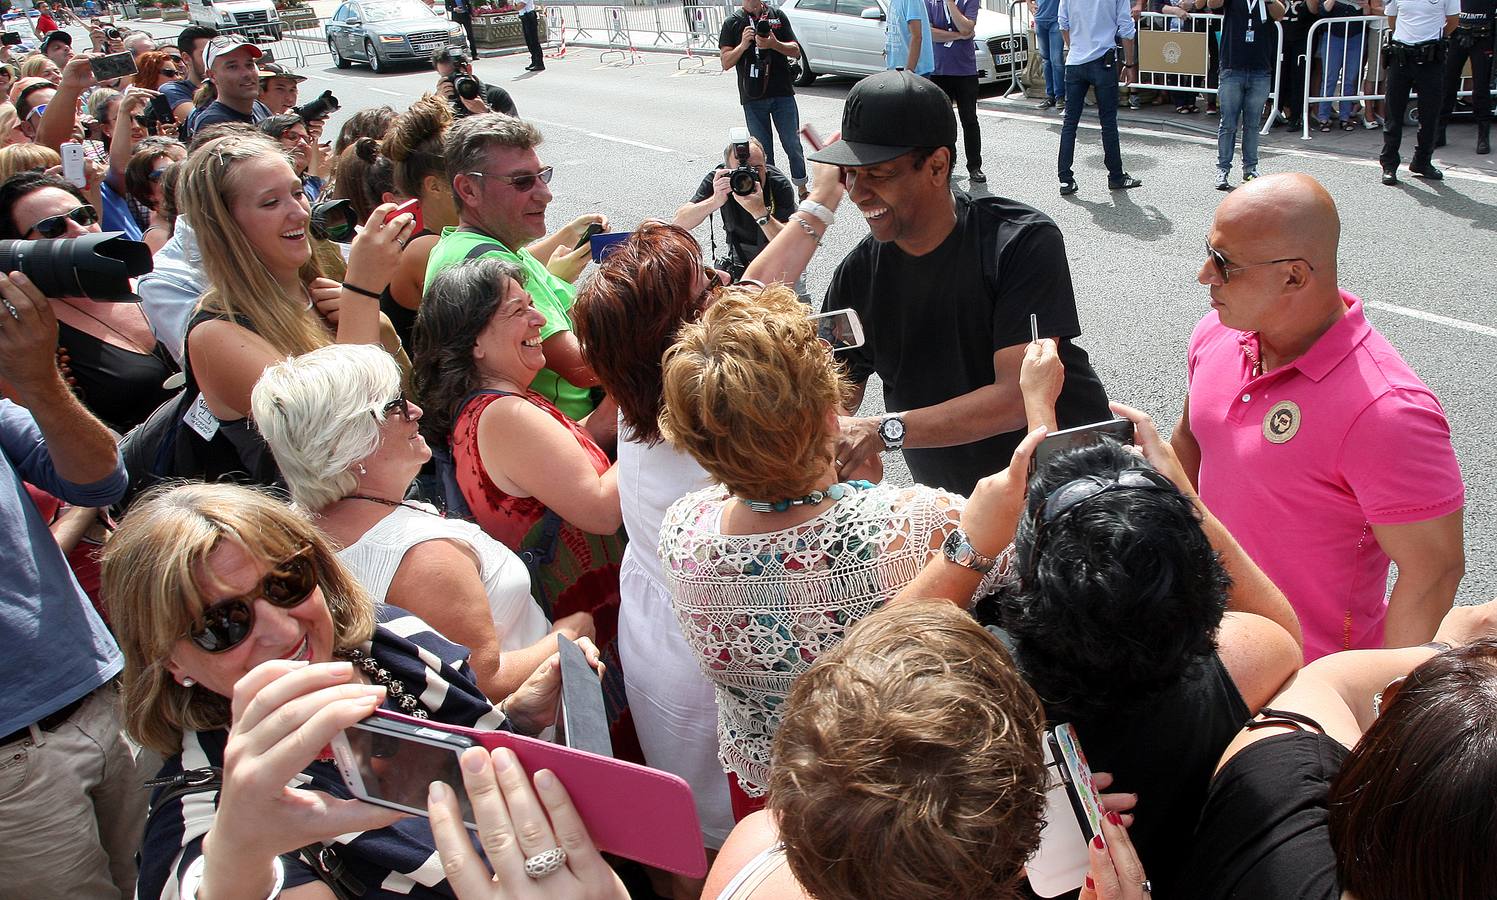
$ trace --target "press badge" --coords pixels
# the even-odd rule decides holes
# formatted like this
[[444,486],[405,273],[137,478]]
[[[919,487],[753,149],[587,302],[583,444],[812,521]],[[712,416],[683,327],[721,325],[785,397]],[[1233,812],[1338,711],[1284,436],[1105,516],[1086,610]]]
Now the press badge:
[[749,79],[757,78],[759,73],[758,66],[756,65],[751,65],[749,72]]
[[1244,36],[1244,41],[1247,43],[1253,43],[1255,40],[1255,31],[1252,29],[1246,29]]
[[215,436],[220,424],[218,418],[210,411],[202,394],[200,392],[194,402],[183,415],[183,421],[205,441],[211,441]]

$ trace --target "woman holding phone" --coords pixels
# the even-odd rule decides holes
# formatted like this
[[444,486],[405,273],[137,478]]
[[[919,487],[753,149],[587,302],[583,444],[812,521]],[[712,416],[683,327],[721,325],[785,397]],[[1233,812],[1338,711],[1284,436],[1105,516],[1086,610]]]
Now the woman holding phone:
[[[559,691],[559,661],[554,656],[497,707],[478,690],[465,648],[451,643],[404,610],[380,610],[339,561],[327,539],[293,508],[257,490],[224,484],[191,483],[150,492],[135,503],[103,554],[103,590],[126,661],[122,682],[128,731],[136,741],[167,757],[140,851],[139,897],[166,900],[196,896],[265,896],[327,878],[296,855],[303,849],[343,866],[365,889],[398,885],[402,896],[446,896],[443,869],[429,864],[434,848],[426,822],[352,799],[324,748],[338,732],[381,708],[449,724],[536,733],[553,723]],[[210,767],[221,767],[222,777],[192,778]]]

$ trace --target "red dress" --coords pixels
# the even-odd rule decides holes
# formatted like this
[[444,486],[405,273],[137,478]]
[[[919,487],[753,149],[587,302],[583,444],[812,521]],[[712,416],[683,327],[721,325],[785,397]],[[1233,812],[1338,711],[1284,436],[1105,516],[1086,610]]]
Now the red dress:
[[495,485],[482,466],[478,448],[478,429],[481,416],[489,404],[505,396],[520,396],[566,427],[589,457],[598,475],[609,469],[609,459],[586,430],[538,393],[517,394],[495,391],[474,396],[458,414],[450,442],[457,483],[477,523],[483,530],[521,556],[531,571],[533,596],[553,621],[577,612],[591,612],[595,624],[596,644],[607,666],[604,688],[614,728],[615,754],[627,758],[637,758],[626,749],[634,741],[630,725],[627,736],[621,734],[616,722],[627,707],[616,644],[619,596],[619,574],[625,543],[620,534],[595,535],[548,515],[548,508],[534,497],[513,497]]

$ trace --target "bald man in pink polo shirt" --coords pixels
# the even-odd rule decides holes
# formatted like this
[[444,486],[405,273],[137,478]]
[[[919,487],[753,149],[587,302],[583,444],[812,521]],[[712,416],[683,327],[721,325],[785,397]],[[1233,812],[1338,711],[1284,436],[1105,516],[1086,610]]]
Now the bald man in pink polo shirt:
[[[1415,645],[1432,639],[1464,573],[1463,522],[1464,488],[1444,412],[1437,398],[1366,319],[1359,299],[1337,287],[1336,253],[1341,223],[1332,199],[1320,184],[1305,174],[1282,174],[1257,179],[1233,192],[1217,209],[1199,281],[1210,288],[1212,310],[1198,324],[1189,343],[1189,398],[1171,441],[1205,502],[1294,605],[1303,625],[1306,661],[1340,650]],[[1385,589],[1390,559],[1400,572],[1390,596]]]

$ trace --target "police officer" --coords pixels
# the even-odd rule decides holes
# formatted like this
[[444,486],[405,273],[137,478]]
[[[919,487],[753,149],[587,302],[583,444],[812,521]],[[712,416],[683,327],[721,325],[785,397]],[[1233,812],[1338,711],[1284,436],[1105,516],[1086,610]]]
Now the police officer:
[[1380,158],[1384,185],[1396,185],[1404,120],[1412,87],[1418,94],[1419,126],[1417,144],[1408,171],[1425,178],[1440,181],[1444,174],[1431,163],[1437,126],[1443,100],[1445,45],[1444,36],[1455,29],[1461,0],[1388,0],[1385,8],[1393,33],[1388,49],[1388,77],[1383,147]]
[[1493,110],[1491,87],[1494,47],[1494,22],[1497,18],[1497,0],[1462,0],[1457,27],[1450,37],[1450,47],[1445,67],[1444,100],[1439,128],[1435,143],[1436,147],[1446,145],[1445,128],[1453,111],[1462,71],[1466,60],[1470,59],[1473,81],[1473,105],[1477,126],[1476,154],[1490,153],[1490,121]]

